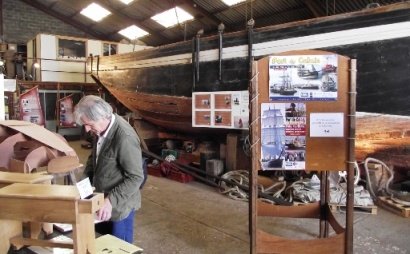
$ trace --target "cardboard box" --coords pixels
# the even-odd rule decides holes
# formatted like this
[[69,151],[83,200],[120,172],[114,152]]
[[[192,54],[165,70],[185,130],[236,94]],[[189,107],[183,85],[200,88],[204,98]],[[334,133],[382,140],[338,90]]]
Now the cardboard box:
[[109,234],[98,237],[95,242],[96,246],[96,253],[99,254],[107,253],[114,254],[127,254],[125,253],[136,254],[143,253],[143,249],[134,245],[117,238],[111,235],[110,236]]

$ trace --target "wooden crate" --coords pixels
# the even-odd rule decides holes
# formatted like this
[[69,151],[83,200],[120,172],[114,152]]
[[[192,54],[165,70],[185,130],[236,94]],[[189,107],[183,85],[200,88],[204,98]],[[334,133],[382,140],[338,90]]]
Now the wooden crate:
[[410,216],[410,206],[403,205],[396,202],[389,197],[385,196],[380,196],[379,198],[378,196],[377,204],[381,207],[387,210],[397,214],[403,217],[409,218]]
[[[364,206],[356,205],[354,207],[354,212],[357,213],[363,213],[375,215],[377,214],[377,206],[372,205],[368,206]],[[334,212],[346,212],[346,206],[344,205],[330,203],[329,205],[331,210]]]
[[168,175],[167,178],[177,181],[181,183],[187,183],[193,181],[194,179],[191,175],[184,173],[180,171],[175,170],[171,170]]

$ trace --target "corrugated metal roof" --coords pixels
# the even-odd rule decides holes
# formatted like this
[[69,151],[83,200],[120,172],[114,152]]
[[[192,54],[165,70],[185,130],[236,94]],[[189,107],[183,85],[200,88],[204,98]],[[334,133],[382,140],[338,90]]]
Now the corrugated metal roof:
[[[119,41],[124,38],[116,32],[132,24],[137,25],[151,34],[140,39],[148,45],[157,46],[192,38],[201,29],[205,29],[205,35],[215,34],[219,23],[224,23],[227,31],[234,31],[246,29],[246,21],[252,17],[255,21],[255,27],[259,27],[309,19],[324,16],[345,13],[360,10],[371,4],[378,2],[381,6],[401,2],[410,2],[399,0],[325,0],[251,0],[229,7],[219,0],[134,0],[130,5],[125,5],[117,0],[20,0],[26,3],[60,18],[64,21],[68,20],[78,28],[83,29],[87,34],[87,29],[95,29],[97,34],[103,34],[103,38],[98,39]],[[195,20],[179,27],[165,28],[150,19],[154,15],[174,7],[178,6],[195,16]],[[101,23],[97,24],[79,14],[82,9],[93,1],[112,11],[112,16],[103,19]]]

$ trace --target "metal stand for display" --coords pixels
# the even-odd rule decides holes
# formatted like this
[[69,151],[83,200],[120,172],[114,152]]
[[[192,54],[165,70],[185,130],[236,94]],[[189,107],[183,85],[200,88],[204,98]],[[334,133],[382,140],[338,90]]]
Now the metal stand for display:
[[[319,171],[321,183],[320,190],[320,202],[297,206],[283,206],[266,203],[258,199],[258,190],[257,184],[258,171],[262,169],[260,165],[261,149],[261,124],[260,115],[261,103],[274,102],[269,100],[269,58],[265,58],[253,63],[253,75],[250,86],[250,110],[251,114],[250,129],[250,135],[252,154],[252,169],[250,183],[251,198],[249,203],[251,240],[250,253],[300,253],[307,254],[334,253],[353,253],[353,227],[354,163],[355,159],[354,152],[356,97],[356,61],[337,54],[338,63],[337,70],[338,87],[337,92],[337,99],[333,101],[306,101],[306,115],[307,121],[306,126],[309,130],[309,113],[343,113],[344,127],[344,136],[339,138],[320,138],[310,137],[306,129],[306,170]],[[260,229],[257,218],[262,216],[300,218],[312,218],[320,220],[318,238],[303,240],[290,239],[273,235]],[[329,184],[328,180],[329,172],[335,170],[347,170],[347,178],[346,219],[345,227],[341,226],[334,217],[329,206]],[[311,50],[306,50],[280,54],[281,56],[300,55],[337,55],[330,52]],[[329,225],[333,228],[334,234],[330,235]]]

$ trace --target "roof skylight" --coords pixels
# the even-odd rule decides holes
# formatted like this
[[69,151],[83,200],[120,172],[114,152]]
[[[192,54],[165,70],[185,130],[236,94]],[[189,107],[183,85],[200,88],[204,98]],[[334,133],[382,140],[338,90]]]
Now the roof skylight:
[[184,10],[178,7],[173,8],[156,15],[150,18],[152,19],[166,28],[171,27],[179,23],[182,23],[186,21],[193,20],[194,18],[193,16]]
[[148,34],[149,33],[140,28],[135,25],[132,25],[118,32],[122,35],[126,37],[131,40],[134,40],[138,38],[142,37]]
[[112,13],[99,5],[95,3],[92,3],[89,5],[81,11],[81,14],[97,22],[101,20],[110,14]]
[[232,6],[242,2],[244,2],[247,0],[220,0],[223,2],[227,5],[230,6]]
[[133,1],[134,0],[119,0],[122,2],[127,5]]

